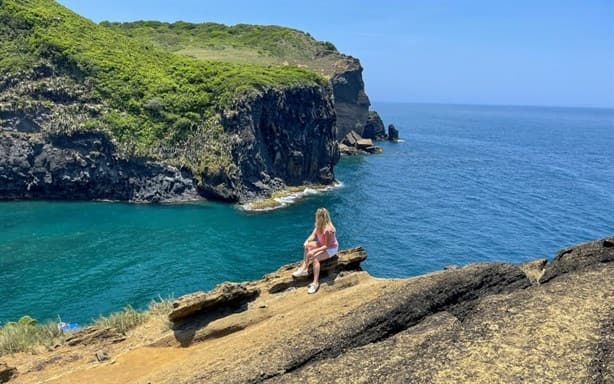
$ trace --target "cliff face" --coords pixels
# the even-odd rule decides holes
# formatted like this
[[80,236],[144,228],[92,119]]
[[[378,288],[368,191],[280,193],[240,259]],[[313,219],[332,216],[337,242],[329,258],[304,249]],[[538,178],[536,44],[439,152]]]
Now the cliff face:
[[[224,128],[224,134],[218,141],[228,146],[233,160],[229,167],[207,168],[200,176],[200,183],[189,170],[181,170],[171,162],[122,155],[107,134],[97,131],[50,133],[44,127],[62,124],[63,115],[44,108],[20,108],[6,103],[0,114],[0,199],[106,199],[139,202],[154,202],[188,200],[204,197],[229,201],[242,201],[268,194],[285,186],[309,183],[328,184],[334,180],[333,167],[339,159],[334,130],[335,115],[329,89],[325,87],[304,87],[270,89],[253,96],[241,98],[221,114],[220,122]],[[73,104],[85,109],[89,106],[85,100],[74,100]]]
[[339,158],[334,129],[335,115],[329,90],[324,87],[295,87],[286,89],[270,89],[255,96],[242,98],[222,114],[221,122],[227,134],[231,135],[232,157],[237,169],[225,175],[215,174],[202,176],[206,186],[203,192],[234,200],[243,200],[268,193],[284,185],[297,185],[307,183],[329,184],[334,180],[333,169]]
[[369,99],[365,92],[362,76],[363,69],[358,59],[349,57],[341,61],[336,72],[332,76],[330,80],[333,87],[334,103],[337,116],[337,122],[336,133],[338,139],[342,139],[352,130],[362,135],[365,126],[367,122],[370,103]]
[[106,135],[94,132],[79,133],[67,136],[44,137],[40,134],[8,133],[0,133],[0,199],[45,199],[86,200],[99,199],[122,200],[137,202],[155,202],[198,199],[195,184],[189,172],[182,172],[173,166],[136,159],[128,160],[117,157],[115,148]]

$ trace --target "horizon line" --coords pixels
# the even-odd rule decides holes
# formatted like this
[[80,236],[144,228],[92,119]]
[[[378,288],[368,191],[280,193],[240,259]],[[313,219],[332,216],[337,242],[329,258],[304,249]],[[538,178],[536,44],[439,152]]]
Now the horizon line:
[[479,106],[502,107],[523,107],[546,108],[591,109],[609,110],[614,111],[614,105],[610,106],[591,106],[583,105],[585,106],[571,105],[558,105],[536,104],[498,104],[494,103],[490,104],[484,103],[458,102],[442,102],[420,101],[410,101],[388,100],[371,100],[371,105],[379,103],[384,104],[386,103],[391,104],[412,104],[435,105],[446,105],[469,106]]

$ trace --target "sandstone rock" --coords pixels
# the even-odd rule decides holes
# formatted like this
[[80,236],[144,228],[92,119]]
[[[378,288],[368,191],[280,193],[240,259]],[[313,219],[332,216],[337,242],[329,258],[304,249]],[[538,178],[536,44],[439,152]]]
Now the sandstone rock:
[[5,362],[1,361],[0,362],[0,383],[6,383],[13,377],[17,374],[17,370],[13,367],[9,367]]
[[[367,257],[366,251],[361,247],[354,247],[348,249],[339,251],[335,256],[321,262],[321,268],[320,272],[322,277],[332,274],[338,274],[343,271],[360,271],[360,265]],[[277,271],[264,276],[263,280],[268,288],[268,293],[275,293],[280,292],[292,287],[305,286],[312,275],[312,265],[309,266],[309,276],[298,278],[293,277],[292,274],[296,269],[300,263],[283,266]]]
[[378,113],[374,111],[369,111],[368,119],[364,129],[362,133],[362,137],[374,140],[382,140],[387,138],[385,127]]
[[173,302],[173,309],[168,316],[170,321],[176,322],[199,312],[206,310],[214,310],[221,307],[235,306],[255,299],[260,293],[259,289],[249,288],[243,284],[223,283],[215,287],[212,291],[206,292],[197,292],[182,296]]
[[76,332],[65,340],[65,344],[70,346],[81,345],[90,345],[102,342],[106,342],[115,343],[120,342],[126,339],[126,336],[109,327],[99,328],[101,327],[90,326]]
[[388,140],[392,141],[396,141],[395,142],[399,140],[399,132],[393,124],[390,124],[388,127]]
[[596,264],[610,262],[614,260],[614,237],[608,237],[602,239],[581,244],[566,248],[558,252],[556,256],[551,263],[547,264],[543,275],[539,280],[540,284],[546,282],[560,275],[592,266]]
[[[345,369],[335,364],[325,371],[315,371],[313,377],[308,374],[309,370],[302,367],[318,367],[319,363],[332,361],[342,354],[352,351],[358,355],[371,345],[395,345],[394,336],[419,324],[430,316],[447,311],[454,324],[459,324],[472,313],[479,300],[493,295],[509,293],[530,286],[528,279],[518,267],[508,264],[497,263],[493,264],[475,264],[454,270],[438,272],[405,281],[398,285],[379,287],[380,293],[374,298],[342,315],[326,318],[303,327],[295,332],[285,331],[276,343],[263,345],[259,352],[268,358],[254,363],[243,361],[241,371],[219,372],[203,377],[214,383],[223,377],[229,382],[254,382],[259,380],[272,383],[301,382],[334,382],[346,377],[355,368]],[[386,364],[387,358],[384,352],[373,358],[373,373],[360,380],[357,376],[347,382],[381,382],[377,377],[377,367]],[[405,361],[394,368],[406,367],[400,371],[405,373],[411,366],[410,361]],[[348,373],[339,375],[340,368]],[[369,360],[368,353],[362,357]],[[412,382],[401,380],[391,382]],[[423,344],[428,344],[427,338]]]

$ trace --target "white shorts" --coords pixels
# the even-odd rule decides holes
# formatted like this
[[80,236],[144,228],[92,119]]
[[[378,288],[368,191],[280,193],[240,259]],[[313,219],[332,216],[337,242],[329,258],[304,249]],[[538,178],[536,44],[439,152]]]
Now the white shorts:
[[334,247],[336,248],[332,248],[326,249],[326,251],[329,257],[330,257],[334,256],[337,252],[338,251],[338,247]]

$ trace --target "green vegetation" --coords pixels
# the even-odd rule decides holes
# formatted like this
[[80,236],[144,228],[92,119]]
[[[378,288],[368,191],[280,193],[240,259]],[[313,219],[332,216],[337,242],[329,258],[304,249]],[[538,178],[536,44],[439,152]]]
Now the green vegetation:
[[113,313],[107,317],[101,316],[95,321],[93,325],[101,328],[106,327],[114,328],[119,332],[124,334],[128,331],[143,323],[146,318],[145,314],[138,312],[128,304],[122,311]]
[[[3,90],[2,79],[41,65],[52,66],[54,76],[64,76],[85,87],[91,92],[90,98],[103,105],[101,112],[86,119],[75,118],[65,125],[77,130],[71,123],[80,122],[78,129],[94,129],[107,131],[134,154],[175,159],[174,155],[187,145],[186,140],[196,132],[203,136],[221,136],[222,130],[215,118],[218,112],[227,107],[238,96],[257,92],[264,89],[300,85],[326,85],[325,80],[314,73],[293,66],[278,66],[240,65],[226,62],[197,60],[165,51],[151,44],[134,39],[81,17],[51,0],[1,0],[0,5],[0,94]],[[207,166],[202,162],[213,162],[219,168],[229,163],[229,153],[218,148],[216,157],[208,155],[179,156],[185,165],[197,172]],[[45,92],[34,93],[32,102],[46,103]]]
[[214,23],[195,24],[183,22],[167,23],[155,21],[139,21],[128,23],[101,22],[101,25],[140,40],[145,43],[153,44],[168,51],[205,60],[217,60],[234,63],[249,63],[263,65],[290,65],[303,66],[325,75],[331,75],[334,65],[342,56],[332,43],[317,41],[309,34],[298,30],[277,26],[264,26],[240,24],[232,26]]
[[[70,332],[66,333],[60,330],[56,322],[39,323],[34,319],[28,316],[24,316],[16,322],[10,322],[0,327],[0,356],[20,352],[35,352],[41,348],[45,349],[61,343]],[[157,300],[152,300],[146,312],[138,312],[129,305],[120,312],[113,313],[108,316],[100,316],[92,325],[96,327],[110,327],[123,334],[152,319],[156,319],[162,322],[163,326],[162,331],[170,330],[170,323],[167,318],[172,308],[173,298],[161,298]]]
[[24,316],[16,322],[9,322],[0,328],[0,356],[18,352],[34,352],[36,348],[40,346],[47,347],[52,346],[61,339],[61,333],[58,329],[57,324],[51,322],[43,324],[39,324],[35,320],[28,316]]

